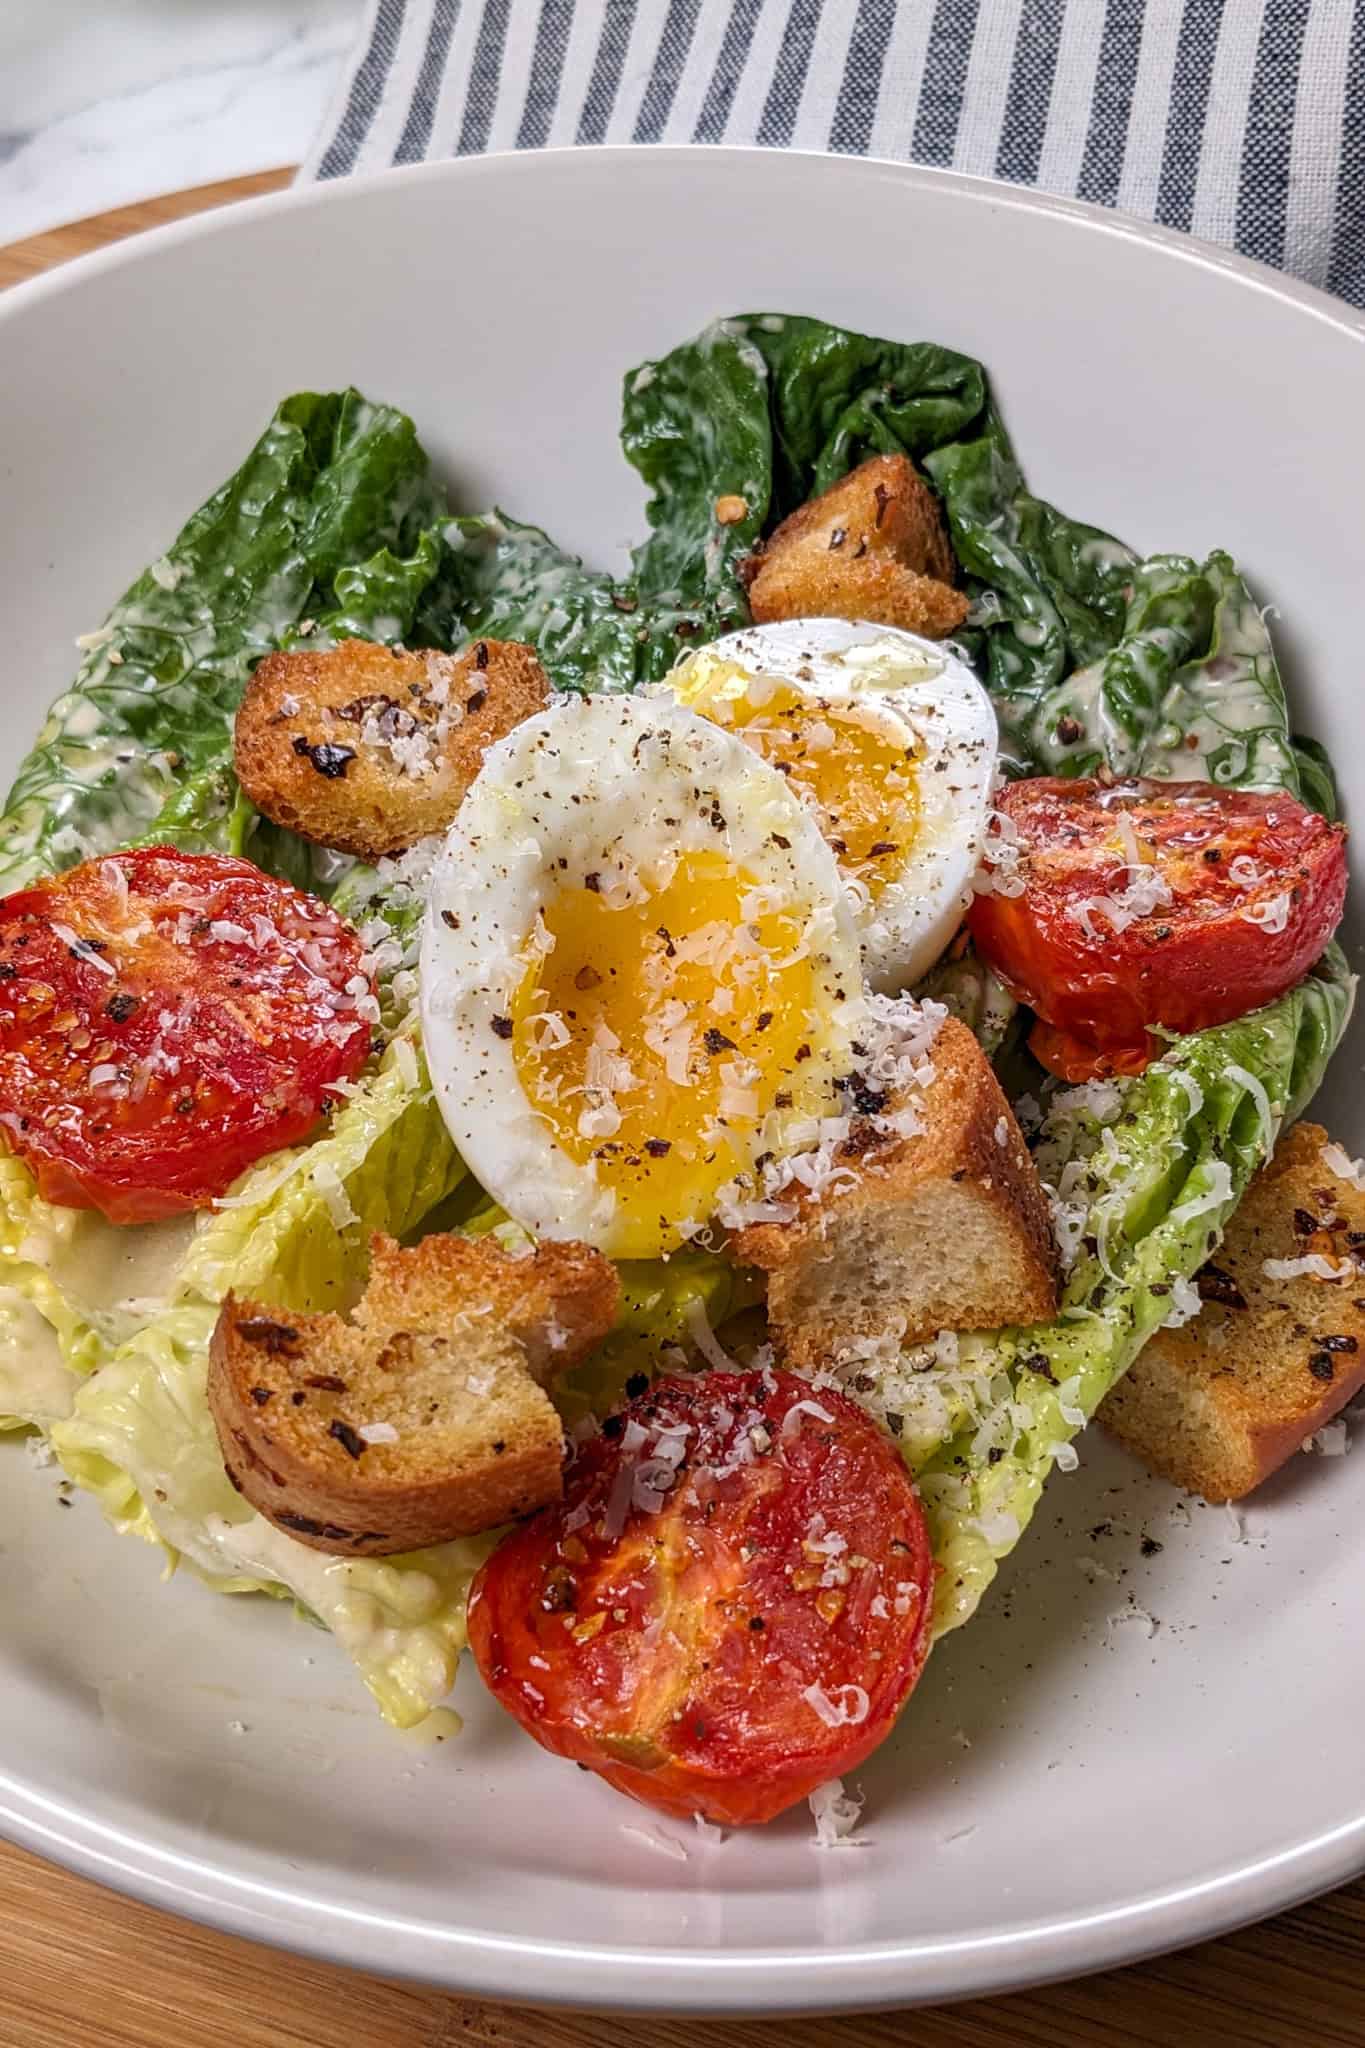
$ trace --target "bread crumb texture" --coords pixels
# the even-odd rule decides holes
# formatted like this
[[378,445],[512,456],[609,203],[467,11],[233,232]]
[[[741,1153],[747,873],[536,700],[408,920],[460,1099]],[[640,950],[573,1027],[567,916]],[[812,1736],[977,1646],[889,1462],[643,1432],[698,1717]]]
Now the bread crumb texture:
[[369,859],[395,854],[450,825],[489,748],[550,700],[548,680],[531,648],[487,638],[473,643],[457,657],[432,650],[410,651],[348,639],[327,650],[297,649],[270,654],[255,668],[236,716],[234,745],[236,773],[246,795],[265,816],[315,842]]
[[[1182,1328],[1158,1331],[1100,1408],[1100,1420],[1115,1437],[1159,1475],[1213,1503],[1241,1498],[1263,1482],[1349,1402],[1365,1380],[1365,1194],[1334,1172],[1322,1157],[1327,1134],[1315,1124],[1299,1123],[1282,1139],[1271,1159],[1253,1180],[1216,1253],[1196,1277],[1204,1307]],[[1265,1266],[1315,1260],[1343,1277],[1326,1279],[1319,1269],[1276,1278]]]
[[851,1171],[818,1197],[804,1199],[794,1222],[755,1224],[735,1235],[734,1257],[766,1273],[770,1333],[781,1357],[802,1369],[828,1369],[872,1346],[919,1344],[937,1333],[1049,1321],[1057,1311],[1057,1256],[1044,1194],[1019,1129],[988,1060],[966,1026],[950,1017],[939,1028],[933,1047],[934,1079],[914,1096],[921,1132],[864,1146],[856,1124],[839,1162]]
[[936,639],[955,631],[965,621],[970,603],[954,586],[957,569],[940,507],[932,491],[903,454],[872,457],[820,496],[797,508],[750,558],[744,570],[752,616],[757,623],[800,617],[835,617],[890,625]]
[[517,1257],[490,1240],[436,1234],[407,1249],[384,1236],[374,1238],[369,1282],[350,1320],[333,1314],[302,1315],[228,1295],[211,1342],[208,1396],[228,1476],[247,1500],[273,1523],[316,1549],[352,1556],[393,1554],[478,1532],[527,1513],[560,1496],[564,1435],[546,1386],[583,1359],[614,1325],[619,1297],[617,1270],[599,1252],[575,1243],[548,1243]]

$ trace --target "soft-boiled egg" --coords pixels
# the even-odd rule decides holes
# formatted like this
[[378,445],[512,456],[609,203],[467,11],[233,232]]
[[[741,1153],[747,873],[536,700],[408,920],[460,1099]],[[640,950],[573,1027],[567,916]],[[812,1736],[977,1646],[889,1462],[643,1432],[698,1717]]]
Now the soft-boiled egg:
[[722,1195],[757,1183],[770,1158],[838,1109],[837,1081],[850,1070],[863,1004],[858,938],[834,855],[785,776],[732,732],[668,701],[602,696],[559,700],[488,752],[434,867],[421,956],[421,1007],[427,1059],[443,1116],[470,1170],[519,1223],[541,1236],[582,1238],[617,1259],[664,1255],[704,1229]]
[[969,667],[946,647],[892,627],[822,618],[776,622],[740,630],[686,656],[656,689],[740,736],[776,768],[806,803],[835,854],[853,903],[869,984],[883,992],[907,988],[935,963],[961,922],[984,840],[997,754],[996,720],[988,697]]

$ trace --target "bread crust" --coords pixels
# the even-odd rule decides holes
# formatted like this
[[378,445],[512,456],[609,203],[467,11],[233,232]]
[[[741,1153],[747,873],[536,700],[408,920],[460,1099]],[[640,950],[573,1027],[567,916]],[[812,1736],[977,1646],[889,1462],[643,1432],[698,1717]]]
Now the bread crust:
[[468,1237],[453,1233],[435,1233],[406,1248],[382,1233],[373,1236],[369,1282],[354,1315],[361,1328],[401,1327],[413,1332],[439,1333],[448,1327],[453,1313],[467,1312],[471,1304],[506,1328],[525,1353],[528,1370],[543,1385],[579,1364],[613,1327],[619,1306],[620,1282],[616,1267],[597,1250],[573,1240],[541,1242],[529,1256],[508,1255],[492,1237]]
[[[239,1492],[272,1523],[315,1549],[348,1556],[385,1555],[429,1546],[499,1525],[559,1497],[563,1450],[562,1425],[543,1385],[585,1356],[615,1323],[620,1281],[612,1264],[586,1245],[546,1244],[524,1258],[507,1254],[493,1240],[433,1236],[406,1250],[385,1237],[374,1239],[371,1279],[350,1321],[334,1314],[305,1315],[227,1296],[209,1347],[208,1400],[228,1476]],[[382,1441],[366,1438],[377,1424]]]
[[[1320,1157],[1328,1134],[1318,1125],[1300,1122],[1282,1139],[1271,1159],[1254,1178],[1216,1254],[1196,1278],[1205,1307],[1181,1329],[1158,1330],[1099,1410],[1099,1419],[1113,1436],[1163,1478],[1214,1503],[1239,1499],[1260,1485],[1348,1403],[1365,1383],[1365,1194],[1334,1175]],[[1311,1252],[1362,1267],[1358,1277],[1334,1282],[1309,1275],[1275,1280],[1263,1272],[1265,1260],[1295,1259]]]
[[[1049,1321],[1056,1315],[1058,1261],[1045,1197],[1020,1131],[988,1060],[965,1024],[948,1017],[937,1031],[931,1053],[936,1078],[915,1098],[924,1131],[864,1147],[856,1125],[839,1161],[857,1175],[853,1184],[833,1187],[818,1198],[802,1195],[794,1222],[751,1225],[733,1239],[733,1256],[767,1275],[769,1325],[782,1356],[802,1368],[832,1367],[868,1343],[918,1344],[943,1329],[964,1330]],[[874,1267],[870,1249],[884,1246],[888,1256]],[[870,1269],[860,1285],[859,1261]]]
[[343,640],[331,649],[273,652],[256,666],[235,719],[234,766],[244,792],[265,816],[312,841],[369,859],[392,855],[449,826],[489,747],[549,702],[549,681],[530,647],[484,638],[458,655],[396,649],[358,640]]
[[750,557],[743,570],[753,617],[759,623],[798,617],[829,616],[893,625],[932,638],[944,637],[965,621],[969,600],[953,587],[958,570],[937,500],[904,455],[883,455],[870,458],[824,493],[796,509]]

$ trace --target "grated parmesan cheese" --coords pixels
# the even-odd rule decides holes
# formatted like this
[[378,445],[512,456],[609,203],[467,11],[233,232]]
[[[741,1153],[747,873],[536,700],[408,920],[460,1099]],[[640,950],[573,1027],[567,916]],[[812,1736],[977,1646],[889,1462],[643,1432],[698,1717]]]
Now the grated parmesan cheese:
[[850,1684],[836,1688],[832,1695],[817,1683],[812,1683],[803,1690],[801,1696],[827,1728],[859,1725],[866,1720],[870,1707],[869,1695],[860,1685]]
[[861,1816],[864,1802],[862,1797],[846,1792],[842,1780],[836,1779],[814,1789],[809,1796],[808,1802],[815,1825],[815,1848],[826,1849],[864,1846],[851,1840]]
[[1201,1311],[1203,1303],[1197,1287],[1193,1282],[1177,1274],[1170,1283],[1171,1307],[1162,1324],[1162,1328],[1177,1329],[1195,1318]]
[[784,1415],[779,1433],[781,1441],[787,1442],[800,1433],[802,1414],[810,1414],[813,1418],[833,1426],[836,1417],[814,1400],[802,1399],[792,1404]]
[[1320,1155],[1323,1163],[1334,1176],[1350,1185],[1358,1191],[1365,1192],[1365,1162],[1351,1159],[1342,1147],[1334,1142],[1329,1142],[1322,1147]]
[[1194,1076],[1185,1069],[1176,1067],[1171,1071],[1171,1078],[1187,1096],[1189,1104],[1189,1112],[1192,1117],[1198,1115],[1204,1105],[1205,1098],[1202,1086]]
[[688,1853],[684,1845],[674,1837],[666,1836],[655,1830],[636,1827],[628,1823],[622,1823],[619,1830],[622,1834],[675,1861],[688,1861]]
[[98,950],[68,926],[54,919],[51,923],[50,929],[75,957],[113,978],[117,971],[112,963],[104,959]]
[[1337,1261],[1317,1252],[1289,1259],[1268,1259],[1262,1262],[1262,1270],[1266,1277],[1273,1280],[1287,1280],[1310,1276],[1326,1281],[1338,1282],[1355,1277],[1358,1270],[1353,1261],[1346,1259]]
[[1157,867],[1138,863],[1135,870],[1131,863],[1126,870],[1129,878],[1121,892],[1098,895],[1068,904],[1067,915],[1079,923],[1088,939],[1096,942],[1104,936],[1095,928],[1094,917],[1103,917],[1117,936],[1134,923],[1171,903],[1173,899],[1169,884]]
[[696,1349],[710,1366],[722,1371],[736,1370],[736,1360],[726,1353],[717,1340],[706,1312],[705,1304],[700,1295],[693,1294],[687,1302],[684,1311],[684,1320],[688,1334]]
[[1024,876],[1019,871],[1021,852],[1018,827],[1015,821],[1004,812],[992,810],[988,816],[981,858],[971,886],[975,894],[1013,898],[1022,894],[1026,885]]
[[[858,1067],[845,1085],[859,1084],[886,1105],[864,1120],[879,1137],[916,1136],[925,1126],[916,1104],[917,1094],[937,1078],[930,1054],[937,1033],[948,1013],[945,1004],[869,993]],[[816,1201],[859,1182],[859,1173],[840,1158],[855,1128],[853,1115],[813,1119],[785,1135],[785,1148],[765,1163],[758,1188],[743,1175],[728,1183],[717,1196],[716,1215],[725,1230],[741,1229],[754,1222],[792,1222],[798,1213],[792,1197]]]
[[360,1220],[350,1200],[343,1182],[334,1165],[327,1159],[315,1159],[309,1177],[322,1198],[336,1229],[340,1231]]
[[1238,913],[1244,921],[1249,922],[1268,933],[1277,934],[1285,930],[1289,921],[1292,905],[1291,897],[1288,891],[1281,891],[1271,899],[1244,907]]
[[1225,1161],[1212,1161],[1202,1170],[1207,1176],[1210,1185],[1203,1194],[1189,1196],[1171,1210],[1168,1221],[1174,1226],[1180,1227],[1217,1208],[1230,1199],[1232,1192],[1231,1169]]
[[1350,1448],[1351,1440],[1346,1422],[1339,1418],[1328,1423],[1316,1433],[1305,1439],[1301,1447],[1305,1453],[1329,1457],[1345,1455]]

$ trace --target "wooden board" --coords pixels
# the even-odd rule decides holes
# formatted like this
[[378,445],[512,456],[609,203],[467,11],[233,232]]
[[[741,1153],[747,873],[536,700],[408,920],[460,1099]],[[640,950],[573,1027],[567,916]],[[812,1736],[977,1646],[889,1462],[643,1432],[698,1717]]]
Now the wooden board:
[[0,247],[0,289],[26,280],[53,266],[130,235],[205,210],[277,190],[289,183],[294,174],[292,167],[282,167],[238,179],[194,187],[131,204]]
[[[1043,1991],[927,2011],[786,2023],[632,2021],[498,2009],[301,1960],[195,1927],[109,1893],[0,1843],[0,2048],[699,2048],[956,2048],[1213,2048],[1365,2048],[1365,1881],[1262,1926],[1163,1960]],[[0,249],[0,288],[126,234],[285,184],[292,173],[281,170],[146,201]]]

